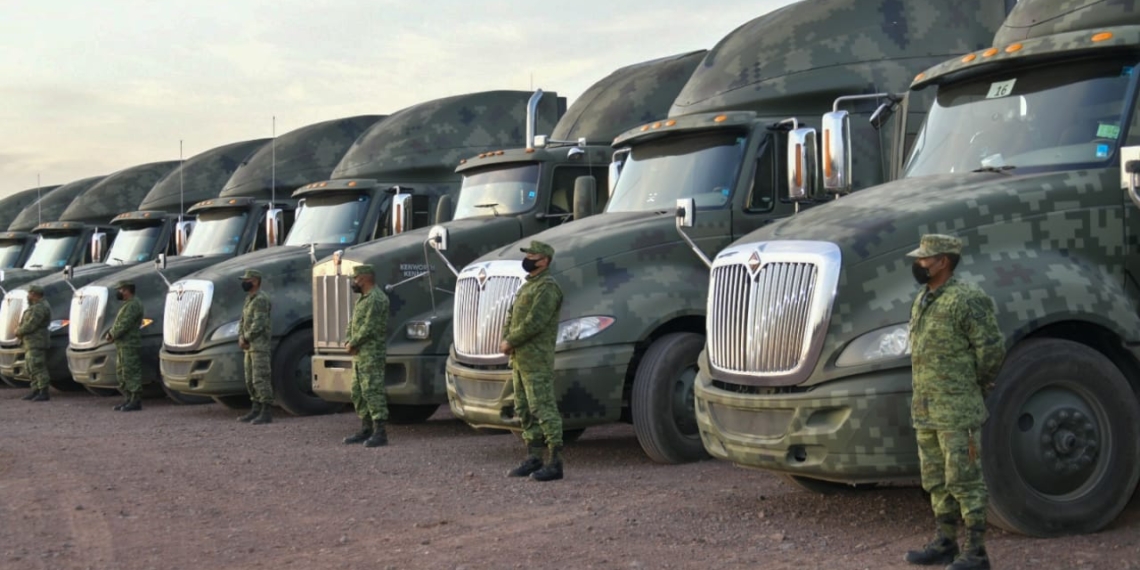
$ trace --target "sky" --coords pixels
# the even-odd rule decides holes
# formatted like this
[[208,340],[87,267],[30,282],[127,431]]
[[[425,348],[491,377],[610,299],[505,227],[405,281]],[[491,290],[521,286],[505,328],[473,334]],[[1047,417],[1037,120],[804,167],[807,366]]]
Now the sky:
[[431,99],[481,90],[542,88],[573,100],[593,83],[620,66],[709,47],[738,26],[792,0],[587,0],[559,1],[481,0],[205,0],[170,2],[163,0],[8,0],[0,24],[0,197],[41,184],[60,184],[153,161],[178,159],[181,140],[185,157],[228,143],[271,136],[275,115],[277,135],[320,121],[361,114],[386,114]]

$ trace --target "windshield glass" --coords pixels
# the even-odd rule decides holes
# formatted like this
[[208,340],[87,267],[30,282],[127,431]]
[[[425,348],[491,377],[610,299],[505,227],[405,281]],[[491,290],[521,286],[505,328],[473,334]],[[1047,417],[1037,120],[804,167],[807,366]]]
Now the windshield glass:
[[312,243],[321,244],[351,244],[356,242],[367,211],[370,197],[365,194],[339,194],[307,198],[304,205],[285,241],[285,245],[299,246]]
[[24,268],[31,269],[63,268],[66,263],[80,237],[78,234],[41,234],[41,238],[37,241],[29,258]]
[[158,225],[150,225],[146,226],[122,226],[114,239],[109,252],[106,257],[106,264],[127,264],[140,262],[148,260],[154,250],[155,244],[161,234],[162,226]]
[[197,220],[182,255],[188,256],[228,255],[236,253],[239,246],[248,216],[248,210],[228,209],[226,210],[208,210],[198,215]]
[[1122,124],[1126,96],[1133,73],[1133,62],[1122,60],[1087,60],[1007,72],[941,88],[926,123],[916,139],[906,170],[906,177],[974,171],[980,169],[1005,169],[1029,167],[1088,167],[1109,161],[1114,154],[1126,125]]
[[694,197],[698,209],[711,209],[722,208],[729,204],[733,187],[746,144],[746,137],[738,133],[717,132],[684,136],[648,142],[633,147],[626,159],[612,196],[606,208],[608,212],[657,211],[675,208],[677,199]]
[[13,268],[18,260],[23,250],[24,245],[22,241],[0,241],[0,269],[6,269]]
[[530,210],[536,201],[540,170],[538,164],[516,164],[477,171],[464,176],[457,203],[454,218],[461,219],[482,216],[516,214]]

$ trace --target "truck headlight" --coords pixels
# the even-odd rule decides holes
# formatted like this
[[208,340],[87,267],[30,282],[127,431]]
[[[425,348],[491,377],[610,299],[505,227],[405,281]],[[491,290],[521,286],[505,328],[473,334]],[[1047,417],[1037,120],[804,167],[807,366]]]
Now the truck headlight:
[[52,320],[49,324],[48,329],[50,332],[54,332],[66,327],[69,325],[69,320],[65,319],[58,320]]
[[836,362],[836,366],[843,367],[860,365],[882,360],[898,358],[909,355],[911,351],[909,343],[909,323],[901,323],[872,331],[858,337],[847,346],[840,355]]
[[601,332],[613,324],[614,318],[603,316],[590,316],[564,321],[559,324],[557,340],[555,345],[561,345],[567,342],[586,339],[591,337]]
[[238,320],[223,325],[216,329],[210,336],[210,341],[217,341],[234,338],[238,337],[239,332],[240,320]]
[[406,324],[406,338],[413,340],[426,340],[430,338],[430,321],[413,321]]

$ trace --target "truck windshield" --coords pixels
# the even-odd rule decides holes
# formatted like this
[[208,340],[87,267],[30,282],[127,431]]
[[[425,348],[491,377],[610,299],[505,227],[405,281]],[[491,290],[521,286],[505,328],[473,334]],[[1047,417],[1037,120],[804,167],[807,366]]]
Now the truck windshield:
[[321,244],[351,244],[356,242],[361,226],[368,211],[370,197],[366,194],[351,194],[339,193],[335,195],[311,197],[307,198],[304,207],[286,238],[285,245],[300,246],[312,243]]
[[182,254],[186,256],[228,255],[236,253],[242,237],[248,216],[247,210],[241,209],[226,209],[222,210],[208,210],[198,215],[196,223]]
[[135,263],[148,260],[154,250],[155,244],[162,231],[162,225],[154,225],[140,226],[121,226],[106,257],[106,263],[113,265]]
[[746,144],[746,137],[738,133],[717,132],[682,136],[647,142],[633,147],[624,165],[612,196],[606,208],[607,212],[657,211],[675,208],[677,198],[694,198],[698,209],[719,209],[728,205]]
[[906,169],[906,177],[988,170],[1085,168],[1107,163],[1115,153],[1127,125],[1123,124],[1126,99],[1134,72],[1134,60],[1103,59],[1079,61],[1005,72],[942,87],[923,127],[917,138]]
[[53,233],[51,234],[41,234],[42,236],[36,243],[30,256],[24,267],[26,269],[37,269],[60,268],[65,266],[73,251],[76,244],[80,238],[79,234],[69,234]]
[[22,241],[0,241],[0,269],[6,269],[13,268],[18,260],[23,250],[24,245]]
[[517,214],[531,209],[536,201],[540,170],[538,164],[514,164],[480,170],[464,176],[457,203],[454,218],[461,219],[482,216]]

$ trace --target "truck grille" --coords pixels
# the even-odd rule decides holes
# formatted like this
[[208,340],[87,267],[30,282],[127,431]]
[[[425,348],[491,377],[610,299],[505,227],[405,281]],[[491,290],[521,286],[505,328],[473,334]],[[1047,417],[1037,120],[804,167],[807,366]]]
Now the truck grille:
[[[817,242],[768,242],[732,247],[719,254],[712,270],[708,301],[707,344],[710,363],[715,370],[738,376],[762,377],[777,385],[796,383],[805,378],[818,355],[839,274],[838,247]],[[797,245],[805,251],[790,250]]]
[[72,297],[69,316],[69,342],[72,347],[80,349],[93,347],[98,342],[98,334],[102,327],[108,298],[108,288],[99,286],[87,286],[78,290]]
[[202,342],[203,330],[212,301],[213,283],[205,280],[183,280],[175,283],[167,294],[164,312],[164,320],[163,337],[165,346],[172,349],[194,350]]
[[24,311],[27,307],[27,290],[10,290],[5,296],[0,306],[0,344],[7,345],[18,345],[19,341],[16,336],[16,331]]
[[463,360],[478,363],[500,363],[506,361],[506,356],[500,352],[499,345],[502,339],[502,329],[515,296],[522,284],[525,274],[517,262],[491,262],[470,266],[461,272],[456,285],[453,333],[456,354]]
[[313,290],[314,332],[315,346],[318,350],[343,349],[349,322],[353,312],[355,299],[359,296],[351,291],[351,278],[347,275],[313,275]]

